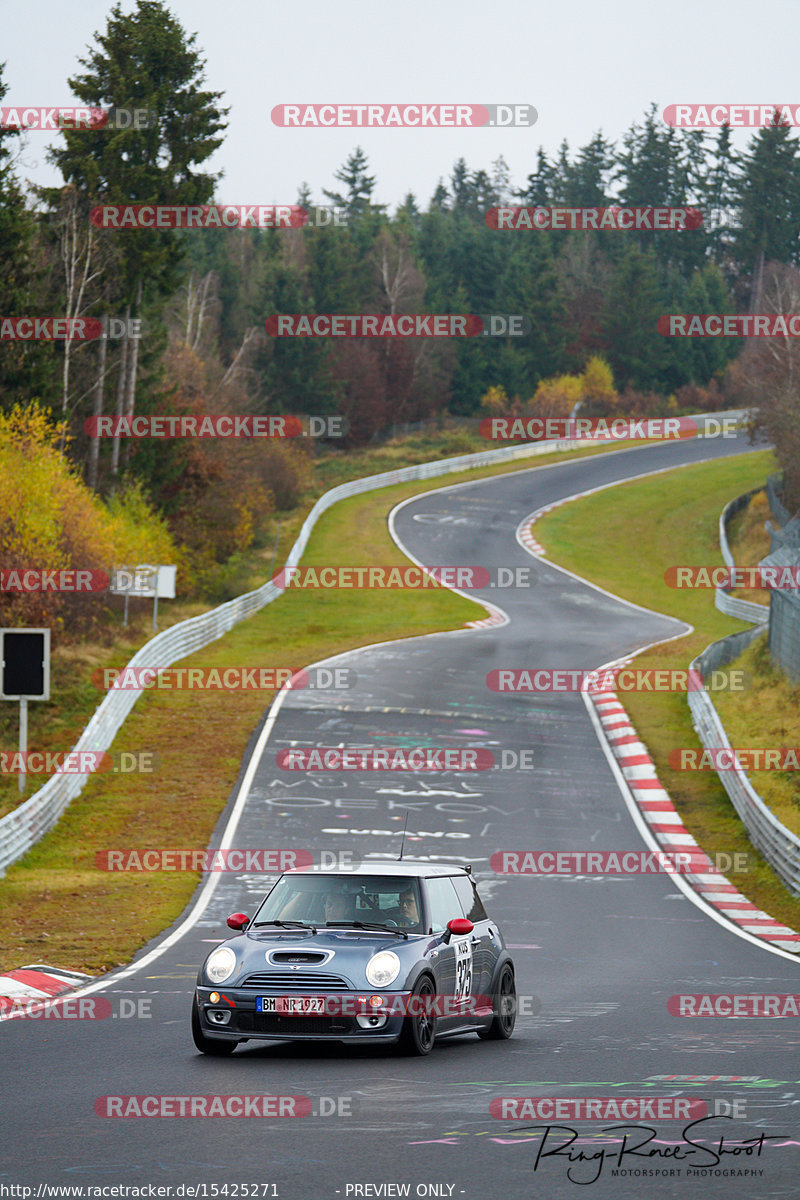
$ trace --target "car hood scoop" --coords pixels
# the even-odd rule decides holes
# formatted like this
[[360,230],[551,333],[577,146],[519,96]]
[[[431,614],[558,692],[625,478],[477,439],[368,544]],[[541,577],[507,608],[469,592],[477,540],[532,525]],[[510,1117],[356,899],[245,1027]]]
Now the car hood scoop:
[[301,964],[310,965],[322,963],[329,957],[324,951],[304,950],[276,950],[270,953],[270,962],[277,964]]

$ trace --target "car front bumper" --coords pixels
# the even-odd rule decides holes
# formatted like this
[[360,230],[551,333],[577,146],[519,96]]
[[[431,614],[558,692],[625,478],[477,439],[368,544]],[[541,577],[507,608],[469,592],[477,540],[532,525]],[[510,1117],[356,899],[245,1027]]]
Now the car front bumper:
[[[257,1010],[257,997],[270,995],[267,991],[258,992],[197,986],[195,998],[203,1034],[226,1040],[287,1040],[375,1042],[396,1042],[401,1035],[410,993],[393,993],[382,997],[383,1005],[370,1004],[370,994],[351,992],[338,992],[326,998],[325,1012],[318,1014],[290,1014],[262,1013]],[[215,991],[221,998],[212,1004],[209,996]],[[321,994],[297,991],[296,996]]]

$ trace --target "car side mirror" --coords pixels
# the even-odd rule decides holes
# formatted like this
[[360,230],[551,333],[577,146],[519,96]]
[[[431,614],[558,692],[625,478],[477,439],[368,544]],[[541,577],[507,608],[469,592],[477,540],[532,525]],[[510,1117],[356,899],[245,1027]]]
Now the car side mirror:
[[450,920],[443,935],[445,942],[449,942],[452,935],[461,936],[471,933],[474,928],[473,922],[466,918],[461,917]]
[[243,931],[249,923],[249,915],[242,913],[234,913],[227,918],[227,925],[232,929],[238,931]]

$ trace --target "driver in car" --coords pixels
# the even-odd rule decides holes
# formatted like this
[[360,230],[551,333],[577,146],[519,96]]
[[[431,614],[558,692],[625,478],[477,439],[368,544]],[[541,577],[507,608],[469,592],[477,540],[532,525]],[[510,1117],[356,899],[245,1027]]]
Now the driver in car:
[[420,919],[415,892],[411,886],[401,891],[399,898],[399,907],[392,911],[392,916],[400,927],[410,927],[418,924]]

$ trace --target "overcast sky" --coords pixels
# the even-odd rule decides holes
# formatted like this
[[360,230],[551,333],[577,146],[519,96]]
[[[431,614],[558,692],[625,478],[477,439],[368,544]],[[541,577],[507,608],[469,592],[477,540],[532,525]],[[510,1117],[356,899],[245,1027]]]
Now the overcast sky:
[[[219,0],[173,0],[169,8],[188,32],[195,32],[207,65],[207,87],[223,91],[231,109],[226,141],[204,169],[225,171],[216,199],[231,204],[292,203],[301,180],[309,181],[313,198],[323,202],[322,188],[337,188],[332,175],[358,143],[365,149],[377,184],[373,199],[394,209],[410,189],[425,207],[440,177],[448,178],[454,162],[463,155],[471,169],[486,168],[501,154],[509,164],[513,186],[521,186],[533,168],[540,143],[552,156],[565,136],[574,151],[600,129],[613,141],[655,101],[660,111],[675,102],[800,104],[797,48],[800,41],[800,1],[774,0],[760,8],[748,0],[674,0],[668,5],[635,5],[594,0],[401,0],[301,0],[290,4],[266,0],[222,4]],[[57,105],[75,102],[66,82],[111,9],[109,0],[34,0],[29,4],[0,0],[1,55],[9,88],[4,105]],[[532,129],[281,129],[270,122],[273,105],[287,103],[529,103],[540,114]],[[54,134],[30,131],[18,168],[21,177],[39,183],[59,182],[43,155]],[[740,131],[735,142],[744,146],[750,135]],[[124,12],[135,8],[134,0],[122,0]]]

